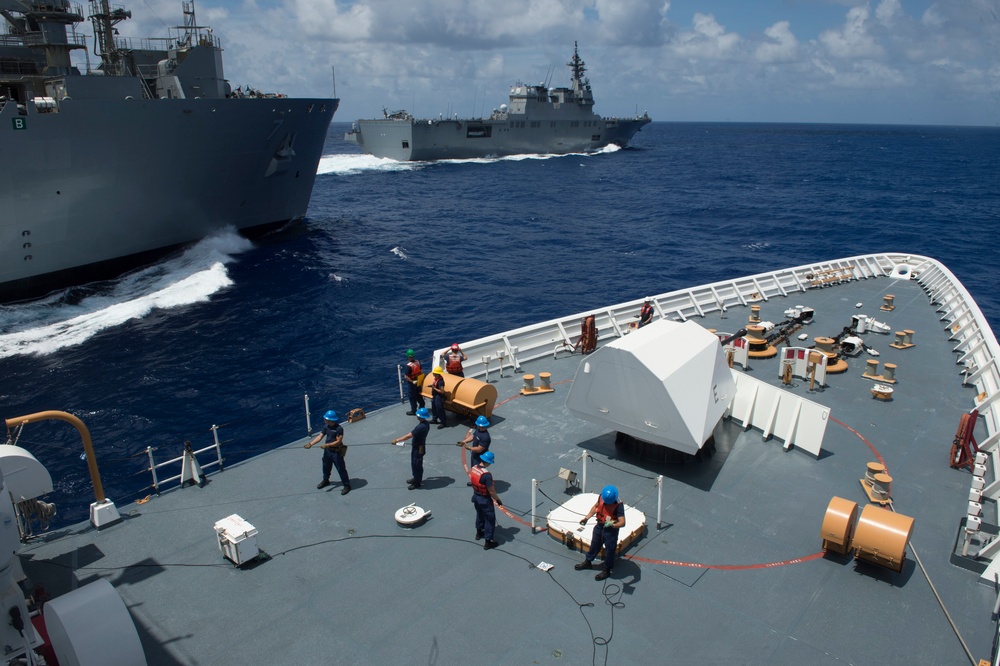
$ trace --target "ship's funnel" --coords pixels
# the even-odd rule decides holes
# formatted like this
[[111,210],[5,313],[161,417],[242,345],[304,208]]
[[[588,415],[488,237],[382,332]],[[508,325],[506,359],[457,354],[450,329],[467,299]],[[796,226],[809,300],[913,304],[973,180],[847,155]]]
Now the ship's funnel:
[[639,439],[693,455],[698,452],[711,435],[736,392],[736,385],[716,336],[693,322],[678,323],[667,320],[659,320],[601,348],[582,361],[567,397],[567,408],[580,418],[594,422]]

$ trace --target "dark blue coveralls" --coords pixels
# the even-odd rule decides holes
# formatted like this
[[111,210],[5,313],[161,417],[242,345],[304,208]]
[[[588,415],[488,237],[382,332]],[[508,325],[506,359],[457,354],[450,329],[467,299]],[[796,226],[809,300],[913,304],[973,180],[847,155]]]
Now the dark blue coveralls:
[[415,412],[418,407],[425,407],[425,402],[422,393],[422,387],[416,382],[422,370],[418,361],[412,360],[407,363],[406,377],[414,381],[407,381],[408,391],[408,397],[410,405],[410,411]]
[[[604,567],[610,573],[613,569],[617,551],[619,528],[605,528],[601,510],[599,510],[596,517],[597,521],[593,531],[591,545],[586,557],[587,561],[593,562],[602,546],[605,548]],[[625,515],[624,503],[618,501],[613,509],[607,507],[607,514],[615,520]],[[604,509],[603,500],[601,503]]]
[[[488,490],[493,484],[493,478],[491,473],[480,467],[473,467],[470,471],[470,477],[473,481],[474,492],[472,499],[476,512],[476,520],[475,525],[477,532],[482,532],[487,541],[493,541],[496,522],[494,502]],[[476,470],[482,470],[478,476],[478,487],[476,481]],[[485,488],[485,494],[482,493]]]
[[[432,422],[436,423],[445,424],[447,419],[444,403],[444,396],[434,391],[432,399]],[[438,389],[444,389],[445,383],[443,377],[439,375],[434,375],[434,386]]]
[[423,458],[425,453],[426,439],[430,429],[428,424],[425,420],[420,420],[417,426],[414,427],[412,431],[411,468],[413,481],[411,482],[415,486],[420,486],[422,482],[423,472]]
[[[328,482],[333,467],[336,467],[342,483],[345,486],[350,486],[350,482],[344,458],[341,454],[334,451],[333,449],[328,448],[324,450],[322,460],[323,480]],[[327,424],[324,428],[322,432],[326,437],[325,443],[328,444],[343,436],[344,431],[338,422],[332,425]]]

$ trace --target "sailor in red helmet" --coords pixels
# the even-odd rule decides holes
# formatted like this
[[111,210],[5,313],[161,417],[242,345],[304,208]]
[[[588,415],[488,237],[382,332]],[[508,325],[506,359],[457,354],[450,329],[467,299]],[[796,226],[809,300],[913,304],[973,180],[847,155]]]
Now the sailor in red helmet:
[[441,359],[445,367],[446,371],[450,374],[464,377],[463,362],[468,360],[466,355],[461,349],[458,343],[452,343],[451,348],[441,355]]
[[590,518],[596,514],[597,519],[593,531],[590,548],[584,561],[575,565],[576,570],[592,569],[594,560],[603,545],[605,551],[604,560],[604,569],[595,576],[595,580],[601,581],[609,577],[612,573],[617,551],[619,529],[625,525],[625,513],[624,504],[619,501],[618,492],[616,486],[608,485],[603,489],[600,497],[597,502],[580,521],[580,525],[585,525]]
[[495,548],[500,544],[493,539],[496,523],[494,503],[502,508],[503,504],[496,492],[492,474],[488,469],[494,462],[495,458],[493,452],[487,451],[480,456],[480,461],[470,469],[469,474],[474,493],[472,499],[476,512],[476,541],[485,537],[484,550]]

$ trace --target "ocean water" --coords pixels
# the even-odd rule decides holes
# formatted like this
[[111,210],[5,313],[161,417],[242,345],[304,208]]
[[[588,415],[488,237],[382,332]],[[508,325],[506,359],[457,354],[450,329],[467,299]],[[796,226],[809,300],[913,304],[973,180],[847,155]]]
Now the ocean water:
[[[878,251],[912,252],[940,258],[966,284],[995,329],[1000,322],[996,234],[1000,204],[1000,128],[653,123],[638,134],[630,148],[591,155],[545,156],[406,164],[367,157],[342,140],[349,123],[332,125],[306,221],[252,244],[229,231],[117,280],[76,287],[35,303],[0,307],[0,404],[5,418],[51,409],[68,410],[86,422],[97,448],[105,491],[119,506],[151,493],[145,447],[154,446],[159,460],[178,455],[186,439],[199,448],[211,443],[210,426],[218,424],[228,464],[305,435],[304,394],[309,394],[315,424],[325,409],[373,408],[398,402],[396,366],[410,346],[425,360],[433,348],[629,299],[760,271]],[[15,436],[53,472],[60,523],[85,519],[93,494],[78,435],[62,423],[30,426]]]

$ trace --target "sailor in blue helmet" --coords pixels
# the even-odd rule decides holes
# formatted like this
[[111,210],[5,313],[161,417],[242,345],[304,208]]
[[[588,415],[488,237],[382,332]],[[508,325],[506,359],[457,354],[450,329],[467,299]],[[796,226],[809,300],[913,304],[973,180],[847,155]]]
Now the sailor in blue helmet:
[[491,436],[488,430],[490,423],[489,419],[483,415],[479,415],[475,422],[475,427],[468,430],[463,440],[456,442],[456,446],[462,446],[471,452],[471,457],[470,466],[478,464],[482,454],[489,450],[491,442]]
[[423,474],[423,458],[425,454],[426,440],[429,430],[428,420],[431,416],[429,410],[425,407],[421,407],[416,410],[415,414],[418,419],[418,423],[410,432],[399,438],[393,439],[390,443],[395,445],[412,438],[411,465],[412,477],[407,480],[408,489],[412,490],[421,487]]
[[319,434],[305,445],[306,450],[310,448],[325,437],[326,441],[320,446],[324,451],[322,459],[323,478],[316,488],[321,489],[329,485],[332,468],[336,467],[342,483],[342,495],[348,494],[351,490],[350,480],[347,472],[344,458],[347,448],[343,443],[344,429],[340,426],[337,412],[331,409],[324,414],[325,426]]
[[576,570],[592,569],[594,560],[603,545],[605,551],[604,560],[604,569],[595,576],[595,580],[602,581],[611,575],[616,557],[619,529],[625,525],[625,513],[624,504],[619,501],[618,491],[615,486],[609,485],[603,489],[597,502],[580,521],[581,526],[587,523],[590,517],[596,515],[597,520],[593,531],[590,548],[584,561],[574,566]]
[[484,550],[495,548],[500,544],[493,539],[496,523],[496,518],[494,506],[494,500],[497,506],[504,506],[496,492],[492,474],[488,469],[494,462],[495,458],[492,452],[487,451],[480,456],[479,462],[470,469],[469,474],[474,493],[472,499],[476,512],[476,541],[485,537]]

